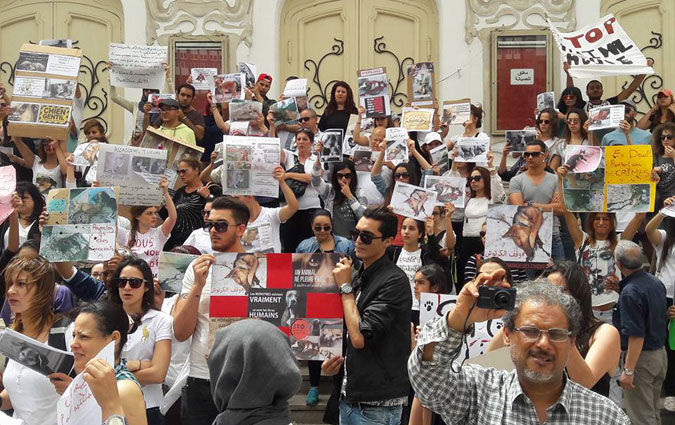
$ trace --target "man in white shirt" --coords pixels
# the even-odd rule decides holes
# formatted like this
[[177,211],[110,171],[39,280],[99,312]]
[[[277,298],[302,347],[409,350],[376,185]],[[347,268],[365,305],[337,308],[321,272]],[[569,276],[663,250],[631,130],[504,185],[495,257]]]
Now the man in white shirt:
[[[211,267],[215,261],[214,255],[204,254],[192,262],[186,271],[180,296],[172,313],[174,320],[174,333],[177,340],[183,341],[193,336],[190,351],[190,368],[187,384],[183,391],[181,402],[182,423],[194,425],[211,425],[218,413],[212,398],[206,355],[209,326],[209,313],[211,286]],[[208,218],[205,222],[205,228],[209,229],[213,254],[246,252],[241,244],[241,239],[246,230],[250,215],[248,208],[241,201],[229,196],[223,196],[213,200]]]

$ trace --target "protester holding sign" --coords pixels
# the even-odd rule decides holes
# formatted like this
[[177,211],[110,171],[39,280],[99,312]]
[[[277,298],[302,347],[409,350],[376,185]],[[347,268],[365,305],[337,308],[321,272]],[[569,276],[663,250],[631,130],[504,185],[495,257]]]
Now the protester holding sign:
[[650,143],[651,138],[651,134],[647,131],[641,129],[636,126],[635,118],[637,114],[637,105],[631,100],[624,100],[619,103],[625,106],[625,113],[624,120],[620,123],[619,128],[605,135],[602,139],[602,146],[633,145],[646,145]]
[[67,170],[67,165],[62,142],[52,139],[44,139],[39,142],[37,155],[25,144],[22,138],[14,137],[12,140],[20,153],[21,157],[17,157],[13,155],[9,157],[11,161],[25,168],[32,169],[33,173],[33,183],[39,188],[41,193],[45,195],[52,189],[64,187],[63,178],[66,174]]

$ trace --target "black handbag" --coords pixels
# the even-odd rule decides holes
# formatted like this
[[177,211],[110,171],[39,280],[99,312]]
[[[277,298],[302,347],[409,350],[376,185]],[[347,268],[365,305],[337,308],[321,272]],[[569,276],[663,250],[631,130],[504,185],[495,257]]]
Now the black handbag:
[[[287,184],[297,199],[304,195],[307,185],[307,183],[302,182],[298,180],[292,179],[285,179]],[[299,173],[304,174],[305,172],[303,164],[299,163],[297,158],[294,155],[295,165],[286,171],[286,173]],[[281,202],[285,202],[285,198],[283,193],[281,190],[280,193],[279,198]]]

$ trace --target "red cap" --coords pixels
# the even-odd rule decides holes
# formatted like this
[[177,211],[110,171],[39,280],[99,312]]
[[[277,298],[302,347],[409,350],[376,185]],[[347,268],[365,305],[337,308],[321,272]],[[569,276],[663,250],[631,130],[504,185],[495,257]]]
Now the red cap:
[[258,77],[257,81],[259,82],[260,81],[264,79],[268,80],[271,84],[272,80],[272,76],[268,75],[270,74],[261,73]]
[[671,97],[673,96],[673,92],[671,90],[667,89],[662,89],[658,92],[661,93],[662,93],[669,97]]

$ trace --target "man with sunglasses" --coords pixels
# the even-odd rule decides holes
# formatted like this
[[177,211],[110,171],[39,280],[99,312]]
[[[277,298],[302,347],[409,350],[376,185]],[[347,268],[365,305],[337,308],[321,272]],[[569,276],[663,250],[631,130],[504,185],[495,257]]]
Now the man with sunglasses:
[[636,125],[637,105],[631,100],[627,99],[620,102],[625,108],[625,113],[624,120],[621,121],[619,128],[604,135],[602,139],[602,146],[635,145],[645,145],[650,144],[652,136],[650,132],[639,128]]
[[355,245],[355,255],[362,263],[352,280],[352,260],[346,257],[340,260],[333,271],[341,295],[347,332],[346,345],[346,358],[335,357],[323,363],[324,373],[336,375],[340,370],[342,363],[346,361],[340,393],[340,425],[363,425],[400,422],[402,407],[407,401],[409,386],[406,368],[407,359],[410,352],[410,328],[412,300],[408,279],[404,272],[394,265],[386,254],[387,247],[391,245],[397,231],[397,218],[388,208],[376,204],[366,209],[351,235]]
[[[424,405],[441,415],[446,423],[489,424],[630,424],[628,417],[612,401],[570,380],[565,372],[565,368],[575,349],[576,337],[581,326],[582,314],[576,300],[548,281],[535,281],[519,286],[514,310],[508,311],[475,307],[479,286],[510,286],[504,280],[504,269],[490,273],[482,273],[473,281],[465,285],[459,295],[455,307],[447,315],[427,322],[417,340],[417,345],[408,363],[409,375],[416,395]],[[508,345],[515,370],[506,371],[469,364],[458,367],[455,361],[466,334],[471,332],[474,323],[503,317],[504,326],[504,341]]]
[[[218,413],[213,401],[209,379],[209,372],[205,357],[206,353],[209,327],[209,311],[212,273],[211,267],[215,261],[214,255],[204,254],[192,262],[185,272],[180,298],[176,303],[172,315],[174,319],[174,335],[178,341],[185,341],[192,335],[188,380],[182,396],[181,414],[183,423],[194,425],[211,425]],[[221,196],[212,202],[208,218],[204,223],[204,228],[209,230],[212,249],[216,255],[221,252],[238,253],[246,252],[241,244],[241,238],[245,231],[250,216],[248,208],[241,201],[229,196]]]
[[[526,170],[510,180],[508,204],[513,205],[530,205],[546,211],[552,211],[557,215],[562,214],[564,209],[560,199],[557,175],[545,171],[547,151],[545,143],[539,139],[528,143],[523,154]],[[554,261],[565,261],[565,255],[560,234],[560,220],[554,215],[553,224],[551,256]]]

